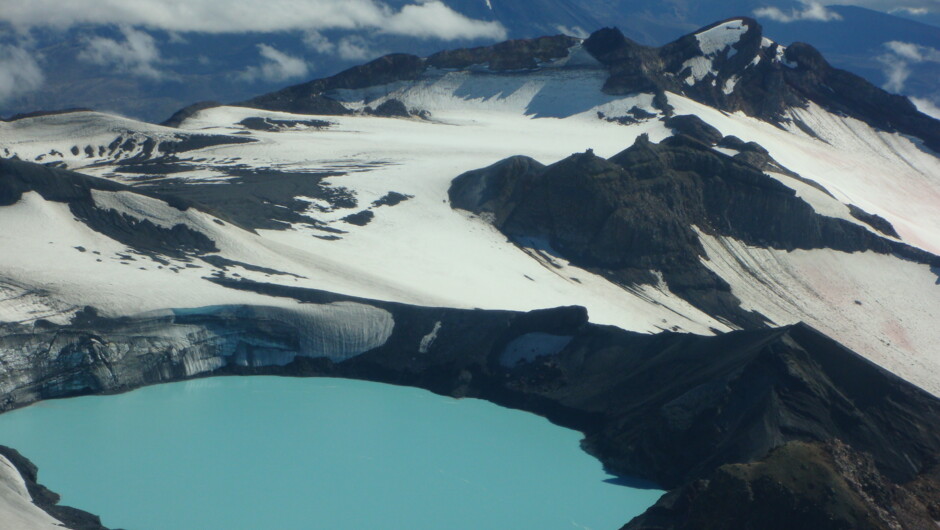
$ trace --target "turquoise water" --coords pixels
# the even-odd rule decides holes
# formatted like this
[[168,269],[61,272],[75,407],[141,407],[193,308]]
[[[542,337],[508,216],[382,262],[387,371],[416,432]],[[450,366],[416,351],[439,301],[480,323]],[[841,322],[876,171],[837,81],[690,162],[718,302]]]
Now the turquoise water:
[[40,467],[40,481],[62,495],[62,502],[99,514],[106,526],[137,530],[226,529],[616,529],[655,502],[662,491],[633,489],[608,483],[600,463],[579,449],[580,433],[555,426],[543,418],[476,400],[454,400],[417,389],[350,380],[259,377],[223,377],[154,386],[115,396],[95,396],[49,401],[0,415],[0,443],[17,448]]

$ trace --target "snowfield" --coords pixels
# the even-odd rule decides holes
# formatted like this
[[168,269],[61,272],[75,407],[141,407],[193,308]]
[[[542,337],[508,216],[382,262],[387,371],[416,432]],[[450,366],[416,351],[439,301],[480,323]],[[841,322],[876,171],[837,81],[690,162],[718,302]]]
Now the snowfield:
[[[218,256],[250,266],[231,265],[226,272],[209,262],[168,259],[168,266],[140,255],[129,261],[127,248],[75,219],[68,207],[27,192],[18,204],[0,208],[0,246],[17,251],[0,253],[0,321],[30,322],[40,318],[64,322],[79,308],[91,304],[110,317],[158,310],[244,304],[302,312],[304,303],[232,290],[205,279],[221,272],[261,282],[319,289],[361,297],[431,306],[523,310],[568,305],[587,306],[592,321],[647,333],[669,330],[708,334],[731,329],[670,292],[664,284],[622,288],[595,274],[511,242],[484,220],[450,207],[446,194],[453,177],[521,153],[547,164],[588,149],[607,158],[630,146],[643,133],[656,143],[672,134],[657,118],[623,126],[598,118],[623,116],[634,107],[656,114],[649,95],[617,97],[600,93],[606,75],[600,67],[574,53],[572,68],[545,68],[535,75],[434,71],[421,81],[333,94],[357,109],[395,97],[411,108],[431,112],[431,119],[354,116],[317,117],[332,123],[324,129],[298,127],[276,132],[250,130],[239,123],[249,117],[307,121],[311,117],[236,107],[219,107],[198,112],[176,130],[89,111],[0,123],[0,151],[32,161],[59,161],[74,170],[134,185],[145,181],[141,174],[124,172],[119,162],[142,152],[138,149],[112,157],[103,149],[119,137],[170,139],[189,132],[251,139],[255,142],[211,146],[179,155],[191,168],[146,180],[175,179],[227,187],[227,168],[270,168],[295,172],[340,171],[323,184],[351,191],[359,205],[342,209],[310,196],[308,214],[335,231],[326,239],[322,230],[298,222],[284,230],[247,230],[202,211],[174,209],[162,201],[126,192],[93,192],[95,205],[166,227],[182,224],[207,235],[219,248]],[[761,312],[778,325],[806,321],[879,364],[940,396],[940,344],[934,328],[940,314],[940,293],[936,274],[926,267],[889,256],[819,250],[788,252],[754,248],[701,234],[708,266],[727,281],[746,308]],[[848,214],[849,203],[891,221],[905,243],[940,254],[940,160],[907,137],[875,131],[857,120],[836,116],[816,106],[791,111],[794,122],[781,128],[740,114],[726,114],[674,94],[668,97],[677,114],[695,114],[725,134],[761,144],[783,166],[822,186],[828,193],[780,173],[772,176],[795,190],[822,215],[842,218],[871,229]],[[703,49],[727,44],[741,32],[720,26],[699,36]],[[390,324],[372,315],[367,332],[356,339],[364,347],[380,340]],[[345,216],[368,209],[375,217],[362,227],[345,221]],[[411,196],[400,204],[369,206],[390,192]],[[324,343],[320,346],[340,358],[363,350]]]
[[63,528],[62,523],[52,517],[33,503],[23,478],[10,461],[0,454],[0,515],[6,528],[25,530],[53,530]]

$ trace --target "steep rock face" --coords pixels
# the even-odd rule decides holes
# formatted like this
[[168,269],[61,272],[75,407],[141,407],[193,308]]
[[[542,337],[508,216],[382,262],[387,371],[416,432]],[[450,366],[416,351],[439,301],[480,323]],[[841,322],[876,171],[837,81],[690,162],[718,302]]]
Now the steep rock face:
[[786,48],[762,36],[762,27],[753,19],[737,18],[714,24],[659,48],[646,47],[628,39],[616,28],[606,28],[595,32],[584,43],[586,49],[609,68],[610,76],[604,87],[605,93],[620,94],[674,92],[725,111],[742,111],[749,115],[773,122],[787,120],[786,109],[802,106],[811,101],[834,113],[851,116],[878,128],[919,137],[933,150],[940,151],[940,122],[919,112],[907,98],[888,93],[858,76],[833,67],[810,45],[798,42]]
[[826,443],[789,442],[756,463],[722,465],[705,479],[697,480],[667,494],[654,506],[625,526],[622,530],[705,530],[727,528],[762,530],[786,530],[797,528],[882,529],[927,529],[937,526],[929,507],[935,501],[913,488],[896,486],[882,475],[867,455],[854,451],[836,439]]
[[672,291],[710,314],[717,315],[745,328],[763,323],[761,316],[740,309],[727,284],[700,262],[705,253],[696,230],[712,235],[730,236],[750,245],[788,250],[826,248],[849,252],[872,250],[881,253],[895,253],[926,263],[938,263],[938,258],[882,237],[851,222],[819,215],[791,189],[763,173],[762,168],[774,162],[757,146],[732,158],[708,148],[721,135],[694,117],[677,117],[667,121],[683,133],[655,145],[642,136],[631,147],[606,161],[590,152],[574,155],[548,167],[522,157],[511,158],[484,169],[467,173],[455,179],[450,190],[451,205],[483,215],[514,241],[557,253],[579,266],[592,269],[623,285],[643,283],[656,284],[658,272]]
[[[926,410],[929,425],[940,419],[937,401],[805,325],[799,325],[768,331],[737,332],[705,340],[685,336],[625,337],[605,343],[590,341],[572,343],[553,363],[568,378],[565,404],[604,409],[610,423],[588,439],[589,447],[614,469],[624,470],[670,485],[701,477],[722,464],[757,461],[770,450],[789,441],[841,439],[856,450],[871,453],[881,472],[894,482],[905,483],[926,472],[934,463],[933,450],[923,451],[940,443],[940,434],[895,422],[913,410]],[[621,374],[604,382],[603,371]]]

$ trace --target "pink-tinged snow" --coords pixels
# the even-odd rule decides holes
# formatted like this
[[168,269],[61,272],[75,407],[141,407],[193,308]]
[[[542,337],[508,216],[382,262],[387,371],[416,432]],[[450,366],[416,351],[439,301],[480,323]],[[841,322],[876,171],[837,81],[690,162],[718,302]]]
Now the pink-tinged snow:
[[744,308],[760,311],[778,325],[805,322],[890,371],[936,395],[940,395],[940,343],[936,324],[940,321],[940,287],[937,275],[927,266],[872,252],[846,253],[827,249],[786,251],[751,247],[731,238],[715,238],[699,232],[707,253],[704,264],[730,283],[733,294],[741,300]]
[[821,139],[812,138],[791,122],[785,130],[739,113],[730,115],[670,93],[669,100],[679,114],[696,114],[723,133],[759,143],[782,165],[804,177],[820,184],[840,202],[855,205],[869,213],[879,215],[891,222],[904,242],[940,255],[940,158],[921,147],[918,141],[898,134],[877,131],[856,119],[834,115],[811,103],[806,109],[793,109],[790,115],[808,125]]

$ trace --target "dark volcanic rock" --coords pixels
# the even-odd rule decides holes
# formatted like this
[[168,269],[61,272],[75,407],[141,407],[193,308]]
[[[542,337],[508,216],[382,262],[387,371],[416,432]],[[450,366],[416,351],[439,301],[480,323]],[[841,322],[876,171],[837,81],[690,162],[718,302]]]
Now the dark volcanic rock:
[[871,214],[854,205],[849,205],[850,214],[855,218],[869,225],[883,234],[900,239],[900,235],[896,231],[891,223],[882,217],[874,214]]
[[394,206],[412,198],[412,195],[408,195],[393,191],[391,191],[382,197],[372,202],[372,206],[378,207],[379,206]]
[[322,120],[282,120],[270,118],[252,117],[241,120],[239,124],[248,129],[269,132],[276,132],[299,127],[305,127],[319,129],[324,129],[330,127],[333,123]]
[[622,125],[629,125],[639,123],[656,117],[657,115],[649,112],[634,105],[627,113],[626,115],[610,117],[599,111],[598,114],[598,118],[611,122],[618,123]]
[[708,146],[714,145],[722,141],[724,137],[720,131],[705,122],[697,116],[693,115],[670,116],[664,120],[664,124],[676,134],[680,134],[688,136],[699,141]]
[[761,316],[741,310],[728,285],[700,262],[705,254],[693,226],[714,236],[729,236],[751,245],[789,250],[827,248],[848,252],[871,250],[882,253],[895,253],[926,263],[936,263],[939,259],[921,251],[878,236],[853,223],[816,214],[793,190],[761,172],[773,160],[754,148],[747,151],[762,167],[747,164],[747,158],[731,158],[706,147],[720,136],[696,119],[673,118],[669,122],[705,141],[684,134],[653,144],[641,136],[632,147],[606,161],[590,152],[573,156],[547,167],[524,157],[512,157],[485,169],[470,172],[455,179],[449,192],[452,205],[490,218],[494,225],[515,241],[525,245],[545,245],[577,265],[591,269],[622,285],[657,282],[651,271],[660,271],[671,290],[701,309],[744,327],[764,324]]
[[936,524],[927,507],[931,500],[910,489],[893,484],[881,474],[868,456],[853,450],[837,440],[824,443],[789,442],[756,463],[723,465],[703,480],[697,480],[665,495],[654,507],[624,526],[622,530],[715,530],[729,528],[748,530],[789,530],[795,528],[862,530],[886,529],[932,529]]
[[[287,229],[293,224],[301,224],[322,229],[325,224],[307,214],[310,209],[310,202],[297,197],[315,197],[328,203],[331,208],[354,208],[358,204],[353,194],[345,188],[323,183],[327,178],[344,174],[336,171],[310,171],[306,172],[244,166],[227,166],[223,169],[229,178],[227,185],[166,178],[150,183],[139,183],[134,189],[177,198],[199,204],[201,209],[219,216],[247,229]],[[157,173],[162,166],[158,164],[143,164],[138,167],[143,173]]]
[[366,113],[381,117],[410,117],[411,114],[406,106],[400,100],[392,98],[385,101],[376,108],[366,107]]
[[494,71],[520,70],[535,69],[542,63],[566,57],[570,48],[578,43],[579,39],[563,35],[507,41],[491,46],[443,51],[429,56],[427,60],[428,66],[444,69],[462,69],[476,65],[487,65],[489,70]]
[[342,220],[347,223],[359,226],[364,226],[371,222],[374,217],[374,213],[369,210],[364,210],[344,217]]

